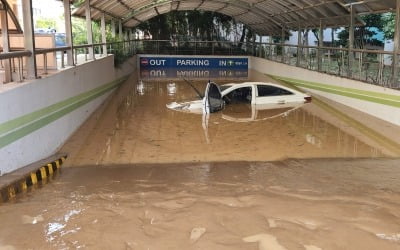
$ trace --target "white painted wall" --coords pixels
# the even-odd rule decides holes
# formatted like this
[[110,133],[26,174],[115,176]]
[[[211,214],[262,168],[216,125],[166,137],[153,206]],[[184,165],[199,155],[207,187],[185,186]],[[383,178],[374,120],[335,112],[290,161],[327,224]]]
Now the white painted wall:
[[[400,91],[386,88],[349,79],[321,73],[272,61],[260,58],[250,57],[250,68],[259,72],[272,75],[285,77],[312,82],[327,84],[337,86],[382,93],[400,96]],[[347,97],[328,93],[311,89],[304,89],[308,92],[320,95],[356,109],[394,124],[400,126],[400,109],[395,107],[375,103]]]
[[[33,112],[101,86],[131,73],[136,69],[135,65],[136,59],[132,59],[118,69],[114,69],[114,60],[113,55],[66,69],[63,71],[45,78],[22,83],[12,83],[1,89],[0,94],[0,124]],[[91,114],[107,97],[113,91],[110,91],[105,94],[69,113],[63,117],[0,149],[0,175],[7,173],[56,153],[61,146],[69,137]]]

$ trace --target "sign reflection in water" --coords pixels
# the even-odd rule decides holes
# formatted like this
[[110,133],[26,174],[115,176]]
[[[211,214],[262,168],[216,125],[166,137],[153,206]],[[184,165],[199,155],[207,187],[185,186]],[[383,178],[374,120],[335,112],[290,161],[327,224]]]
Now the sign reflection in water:
[[140,75],[141,79],[181,79],[183,78],[204,80],[225,79],[230,80],[228,79],[241,80],[248,80],[248,69],[232,70],[217,69],[199,70],[195,70],[172,68],[167,69],[163,68],[154,68],[152,69],[140,69]]

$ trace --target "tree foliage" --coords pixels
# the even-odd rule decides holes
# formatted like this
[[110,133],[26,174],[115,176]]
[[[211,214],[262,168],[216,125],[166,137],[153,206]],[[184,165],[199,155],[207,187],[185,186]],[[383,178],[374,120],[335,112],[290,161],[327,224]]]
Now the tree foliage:
[[44,29],[51,28],[55,28],[56,26],[56,20],[47,18],[43,18],[36,20],[36,22],[35,27],[38,28],[46,28]]
[[[366,24],[361,26],[356,26],[354,29],[354,47],[359,48],[364,48],[367,44],[379,46],[383,46],[383,42],[373,37],[379,32],[383,32],[383,28],[385,24],[381,14],[370,14],[359,17]],[[339,45],[346,47],[350,46],[349,45],[349,29],[347,28],[338,33]]]
[[[238,27],[237,24],[233,18],[216,12],[212,12],[193,10],[195,11],[174,11],[161,15],[155,17],[145,22],[141,23],[138,27],[141,30],[152,35],[153,39],[164,40],[174,39],[187,40],[212,40],[221,41],[225,39],[227,34],[231,34],[234,29]],[[246,37],[253,35],[245,25],[244,28],[239,28],[242,32],[241,39],[242,43]]]
[[382,15],[382,19],[384,24],[383,29],[385,39],[392,39],[394,38],[395,26],[395,19],[396,15],[393,13],[386,13]]

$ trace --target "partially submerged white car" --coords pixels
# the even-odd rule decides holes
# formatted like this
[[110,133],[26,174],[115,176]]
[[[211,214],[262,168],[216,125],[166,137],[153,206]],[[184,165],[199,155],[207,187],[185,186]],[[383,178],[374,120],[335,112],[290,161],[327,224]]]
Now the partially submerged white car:
[[174,102],[166,105],[167,107],[174,110],[197,113],[211,113],[223,110],[225,105],[237,103],[246,103],[256,107],[257,110],[270,109],[272,104],[280,105],[281,104],[297,104],[311,102],[312,97],[299,91],[283,86],[277,84],[261,82],[256,82],[232,83],[219,86],[213,82],[209,82],[207,85],[204,97],[201,95],[201,100],[179,103]]

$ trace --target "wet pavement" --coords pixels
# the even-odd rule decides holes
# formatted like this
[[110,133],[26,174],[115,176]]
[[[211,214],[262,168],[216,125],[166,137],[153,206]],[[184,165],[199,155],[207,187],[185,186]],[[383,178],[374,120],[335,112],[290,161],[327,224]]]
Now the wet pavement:
[[[397,143],[398,129],[370,118],[361,118],[347,110],[342,112],[335,106],[328,105],[316,99],[312,103],[297,107],[282,107],[273,110],[255,111],[246,105],[232,106],[208,117],[169,110],[165,105],[170,102],[196,99],[196,93],[183,81],[139,81],[133,75],[79,130],[60,151],[69,152],[69,157],[61,172],[42,187],[35,187],[35,192],[27,192],[11,202],[0,205],[0,249],[246,249],[263,250],[300,249],[312,250],[325,249],[400,249],[400,149]],[[375,124],[387,137],[367,127],[364,123]],[[199,89],[205,88],[205,81],[194,82]],[[351,118],[357,117],[362,123]]]

